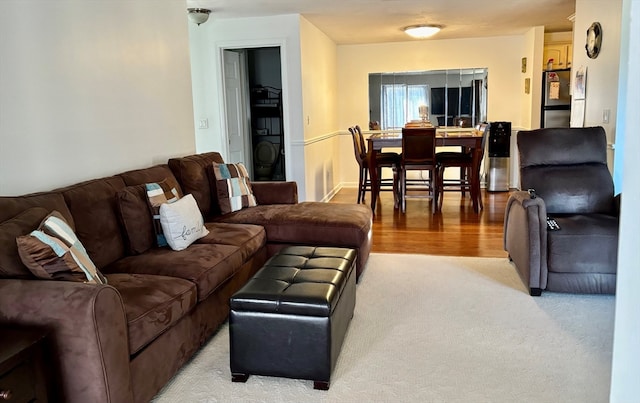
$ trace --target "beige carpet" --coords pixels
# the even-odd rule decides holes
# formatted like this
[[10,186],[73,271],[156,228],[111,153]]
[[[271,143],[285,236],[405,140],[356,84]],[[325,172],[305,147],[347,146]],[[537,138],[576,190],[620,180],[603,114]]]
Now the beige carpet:
[[504,402],[600,403],[609,401],[610,367],[613,329],[614,297],[547,293],[537,298],[530,297],[521,283],[514,269],[506,259],[488,258],[464,258],[418,255],[372,254],[365,272],[358,285],[356,310],[328,391],[313,390],[313,382],[280,378],[251,376],[246,384],[230,382],[228,331],[226,324],[156,397],[155,403],[194,402]]

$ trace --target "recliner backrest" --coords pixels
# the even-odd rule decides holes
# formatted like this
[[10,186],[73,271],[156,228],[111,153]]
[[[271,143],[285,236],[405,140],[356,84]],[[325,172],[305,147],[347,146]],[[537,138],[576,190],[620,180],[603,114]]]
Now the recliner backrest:
[[600,213],[613,214],[615,210],[613,181],[607,166],[606,156],[607,144],[605,130],[601,127],[589,127],[587,128],[548,128],[519,132],[517,138],[520,161],[520,177],[522,190],[535,189],[537,195],[545,201],[547,212],[552,214]]

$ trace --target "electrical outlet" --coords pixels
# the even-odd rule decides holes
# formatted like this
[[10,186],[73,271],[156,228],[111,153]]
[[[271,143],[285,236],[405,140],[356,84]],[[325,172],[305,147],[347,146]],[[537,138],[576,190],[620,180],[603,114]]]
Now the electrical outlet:
[[602,123],[608,124],[610,120],[610,110],[608,109],[604,109],[603,112],[603,116]]
[[199,122],[199,129],[207,129],[208,127],[208,119],[200,119]]

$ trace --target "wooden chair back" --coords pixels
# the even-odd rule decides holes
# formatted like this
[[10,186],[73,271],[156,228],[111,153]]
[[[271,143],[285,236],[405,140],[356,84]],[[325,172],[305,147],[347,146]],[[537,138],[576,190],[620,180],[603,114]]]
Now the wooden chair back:
[[351,133],[354,150],[355,159],[358,163],[360,167],[365,167],[367,158],[366,156],[366,152],[363,146],[364,141],[362,137],[362,133],[357,129],[357,125],[349,128],[349,132]]
[[432,127],[430,128],[402,128],[402,166],[436,166],[436,160],[435,153],[436,145],[436,129]]

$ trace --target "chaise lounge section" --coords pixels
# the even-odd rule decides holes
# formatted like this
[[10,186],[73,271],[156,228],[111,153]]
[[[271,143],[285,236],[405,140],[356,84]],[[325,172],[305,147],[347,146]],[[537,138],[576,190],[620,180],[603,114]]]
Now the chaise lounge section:
[[252,224],[264,227],[267,235],[267,247],[269,257],[285,246],[305,245],[347,247],[358,251],[356,271],[358,279],[365,268],[371,247],[370,237],[372,214],[365,206],[356,204],[342,205],[338,208],[334,205],[317,202],[297,202],[297,185],[293,182],[261,182],[251,183],[257,200],[257,206],[222,215],[218,206],[217,190],[211,172],[212,163],[223,163],[222,157],[216,151],[182,158],[170,159],[168,165],[180,182],[185,193],[193,194],[207,221],[240,224]]

